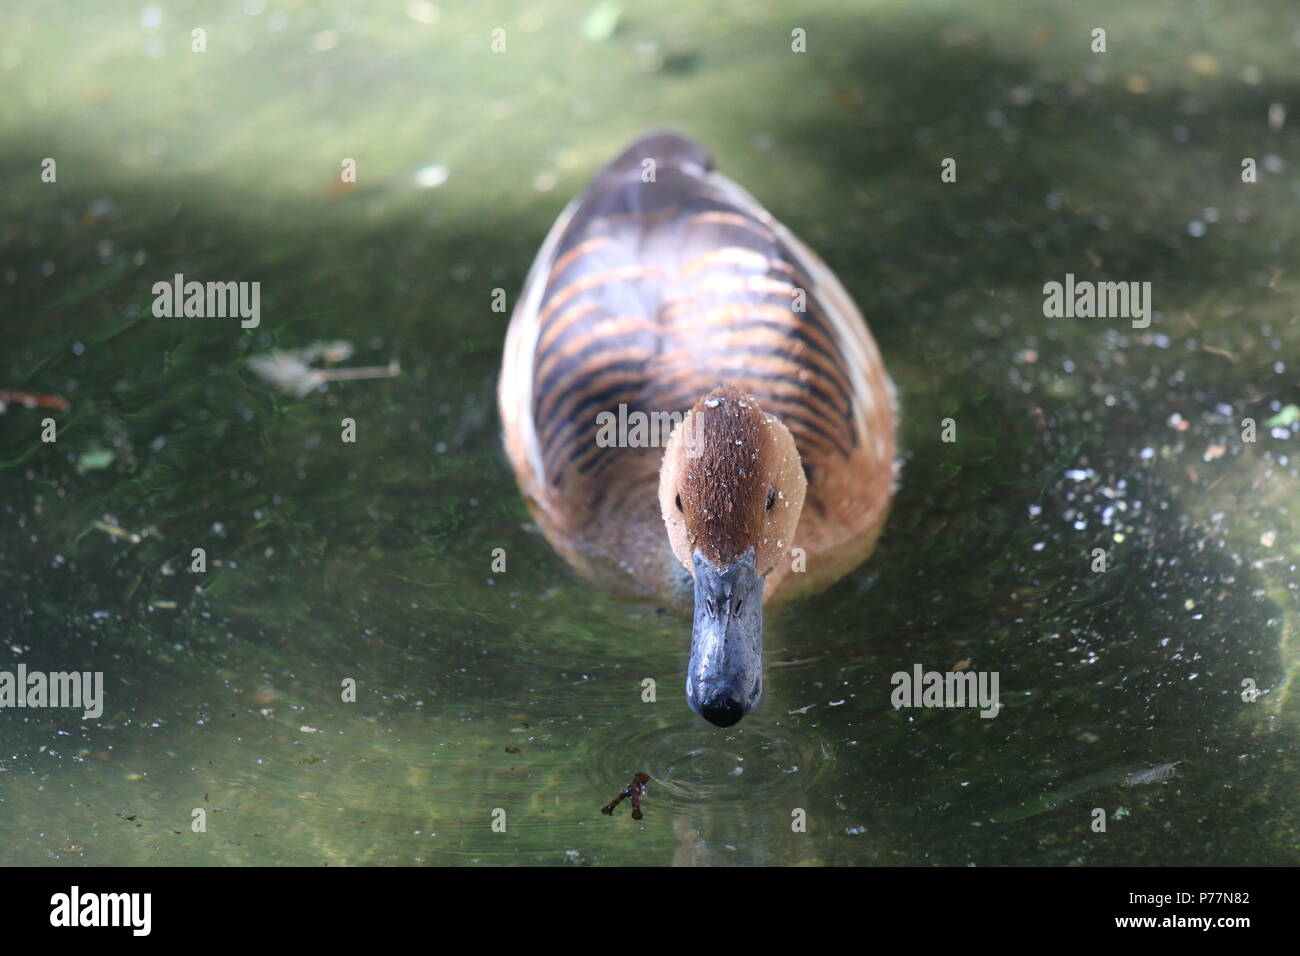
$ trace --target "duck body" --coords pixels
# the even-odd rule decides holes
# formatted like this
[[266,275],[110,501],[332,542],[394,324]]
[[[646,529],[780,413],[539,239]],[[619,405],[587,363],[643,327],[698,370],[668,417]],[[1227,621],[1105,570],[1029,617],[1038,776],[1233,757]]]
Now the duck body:
[[[611,588],[696,612],[688,699],[717,724],[756,703],[761,681],[761,605],[822,590],[870,556],[889,510],[895,475],[895,392],[867,326],[843,287],[819,258],[737,185],[716,171],[705,148],[681,135],[656,131],[637,140],[603,170],[555,222],[530,271],[507,332],[498,397],[507,453],[530,511],[551,545],[582,574]],[[740,701],[724,713],[700,709],[712,683]],[[620,442],[609,442],[613,421],[635,423]],[[736,664],[743,688],[723,688],[729,664]]]

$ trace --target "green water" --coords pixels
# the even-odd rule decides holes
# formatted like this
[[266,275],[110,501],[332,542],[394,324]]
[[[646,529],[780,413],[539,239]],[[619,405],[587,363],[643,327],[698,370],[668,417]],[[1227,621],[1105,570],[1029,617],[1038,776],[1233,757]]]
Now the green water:
[[[102,670],[107,701],[100,720],[53,708],[0,711],[0,864],[1294,864],[1300,861],[1297,697],[1288,682],[1300,660],[1300,429],[1283,410],[1300,402],[1300,12],[1290,3],[696,3],[316,3],[0,3],[0,388],[63,396],[68,412],[10,406],[0,418],[0,669]],[[651,605],[621,603],[574,578],[531,526],[500,448],[494,394],[507,315],[492,309],[495,288],[512,302],[549,223],[592,173],[639,131],[662,124],[685,130],[829,262],[862,307],[901,392],[902,485],[877,557],[823,595],[768,616],[765,701],[739,728],[721,732],[690,713],[682,697],[688,626]],[[336,339],[355,346],[346,366],[401,365],[398,378],[333,383],[300,397],[270,387],[249,370],[250,357]],[[1000,675],[1002,712],[891,709],[892,672],[962,662]],[[1147,330],[1120,319],[1044,318],[1041,287],[1065,277],[1151,282],[1156,313]],[[152,317],[152,284],[173,277],[261,283],[261,320]],[[653,776],[641,821],[598,811],[639,770]],[[943,158],[958,159],[958,182],[940,182]],[[1107,28],[1107,53],[1089,50],[1093,27]],[[1241,158],[1257,160],[1258,182],[1241,182]],[[192,549],[206,549],[207,571],[190,573]],[[1259,423],[1256,443],[1240,440],[1244,417]],[[357,183],[339,182],[345,158],[356,160]],[[1109,571],[1091,570],[1096,547],[1108,549]],[[356,443],[340,441],[342,418],[356,421]],[[41,182],[42,159],[56,160],[57,182]],[[206,53],[191,52],[193,28],[206,29]],[[941,441],[941,419],[955,419],[957,442]],[[793,29],[806,30],[807,53],[791,52]],[[1265,693],[1244,703],[1246,677]]]

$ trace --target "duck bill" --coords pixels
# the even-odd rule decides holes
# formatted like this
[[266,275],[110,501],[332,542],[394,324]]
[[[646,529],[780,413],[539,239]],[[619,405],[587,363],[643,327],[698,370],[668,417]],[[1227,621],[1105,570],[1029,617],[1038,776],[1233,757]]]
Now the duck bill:
[[733,726],[757,705],[762,693],[762,610],[764,581],[756,575],[755,551],[753,547],[730,566],[715,566],[696,549],[693,554],[694,574],[694,618],[691,655],[686,684],[686,696],[691,709],[717,727]]

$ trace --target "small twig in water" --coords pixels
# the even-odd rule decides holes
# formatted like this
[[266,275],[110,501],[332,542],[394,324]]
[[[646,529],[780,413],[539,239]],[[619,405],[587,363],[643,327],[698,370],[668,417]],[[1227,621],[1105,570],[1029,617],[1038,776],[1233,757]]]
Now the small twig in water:
[[3,412],[9,403],[20,404],[27,408],[51,408],[62,411],[68,411],[71,407],[66,400],[58,396],[10,390],[0,390],[0,412]]
[[640,798],[644,791],[645,785],[650,781],[650,777],[644,773],[637,773],[629,784],[623,788],[617,796],[600,811],[604,814],[612,815],[614,810],[623,799],[630,797],[632,809],[631,817],[635,820],[641,820],[643,816],[640,806]]
[[306,363],[320,359],[329,362],[343,359],[351,355],[351,347],[345,342],[321,343],[296,351],[273,350],[266,355],[247,360],[252,371],[269,384],[298,397],[304,396],[325,382],[397,377],[400,373],[400,366],[395,360],[386,366],[375,366],[355,368],[313,369]]

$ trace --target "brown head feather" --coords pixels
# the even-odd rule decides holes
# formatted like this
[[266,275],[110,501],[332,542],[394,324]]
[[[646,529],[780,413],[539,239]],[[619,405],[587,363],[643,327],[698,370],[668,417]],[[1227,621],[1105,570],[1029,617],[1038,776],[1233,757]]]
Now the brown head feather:
[[761,577],[779,566],[790,549],[807,486],[794,442],[784,424],[765,413],[751,396],[724,384],[699,400],[670,439],[661,469],[660,502],[674,552],[685,567],[691,568],[691,554],[697,549],[716,566],[728,566],[754,546],[758,573]]
[[678,485],[689,538],[714,565],[725,566],[738,559],[761,534],[769,485],[771,447],[761,439],[765,415],[739,390],[724,385],[699,400],[692,410],[692,420],[702,453],[696,458],[686,457]]

